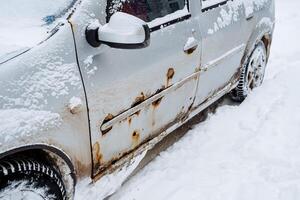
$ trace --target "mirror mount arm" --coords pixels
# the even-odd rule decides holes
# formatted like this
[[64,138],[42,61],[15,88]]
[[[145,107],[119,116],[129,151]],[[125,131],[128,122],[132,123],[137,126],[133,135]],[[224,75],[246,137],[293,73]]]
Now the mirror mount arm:
[[102,42],[99,40],[98,33],[99,27],[95,28],[92,28],[88,26],[85,31],[85,34],[87,42],[91,45],[91,46],[96,48],[100,46]]

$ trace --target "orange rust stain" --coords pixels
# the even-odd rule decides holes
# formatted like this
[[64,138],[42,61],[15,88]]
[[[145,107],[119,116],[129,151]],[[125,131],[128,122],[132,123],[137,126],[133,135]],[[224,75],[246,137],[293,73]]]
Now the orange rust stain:
[[167,77],[168,79],[172,79],[175,73],[174,69],[173,68],[169,68],[167,73]]
[[139,110],[129,116],[130,117],[135,116],[133,115],[139,116],[139,115],[141,111],[142,110]]
[[134,103],[130,106],[133,107],[134,107],[138,105],[143,102],[146,98],[143,92],[141,92],[141,93],[137,98],[136,96]]
[[105,117],[105,120],[104,118],[103,123],[105,123],[109,121],[115,117],[110,113]]
[[109,127],[108,129],[104,130],[101,131],[103,136],[107,134],[108,132],[112,130],[113,127]]
[[[113,119],[114,117],[110,112],[105,118],[102,123],[102,125],[107,122]],[[111,129],[112,131],[112,127],[109,128],[105,130],[100,131],[102,132],[102,136],[103,135],[107,134]]]
[[[139,116],[141,111],[142,110],[139,110],[129,116],[127,119],[129,125],[131,125],[132,120],[134,117],[135,116]],[[126,120],[126,119],[125,118],[125,120]]]
[[166,88],[164,87],[166,86],[162,85],[163,86],[154,93],[157,94],[161,92]]
[[137,130],[135,130],[132,134],[132,144],[133,146],[137,146],[139,144],[140,138],[140,132]]
[[201,67],[199,66],[195,68],[195,73],[198,72],[202,71],[201,70]]
[[82,163],[78,160],[76,161],[75,162],[76,170],[76,174],[80,177],[84,177],[90,174],[91,166],[91,165],[84,164]]
[[134,113],[135,115],[139,116],[139,115],[141,111],[142,110],[138,110],[138,111]]
[[160,98],[152,102],[152,106],[155,108],[157,108],[160,104],[162,100],[163,97],[160,97]]
[[94,166],[100,166],[101,163],[103,159],[103,156],[100,151],[100,146],[99,142],[96,142],[93,146],[93,158]]
[[173,68],[169,68],[167,74],[167,82],[166,86],[167,88],[170,84],[171,79],[174,77],[175,72]]

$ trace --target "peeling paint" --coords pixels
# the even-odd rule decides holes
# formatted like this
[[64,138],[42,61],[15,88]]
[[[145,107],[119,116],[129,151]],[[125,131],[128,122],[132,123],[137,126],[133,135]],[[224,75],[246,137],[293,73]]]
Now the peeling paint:
[[167,72],[167,80],[166,87],[169,87],[170,85],[171,80],[174,76],[175,72],[173,68],[169,68]]
[[134,107],[138,105],[143,102],[146,98],[143,92],[141,92],[140,96],[136,97],[134,103],[130,106],[133,107]]
[[[105,118],[102,123],[103,124],[104,124],[114,118],[114,114],[113,116],[110,112]],[[102,135],[104,135],[108,133],[112,128],[113,127],[109,127],[108,129],[100,131],[102,132]]]
[[140,141],[140,131],[136,130],[132,133],[132,146],[134,147],[138,146],[138,145]]
[[100,151],[100,145],[97,141],[93,146],[93,155],[95,155],[94,158],[93,163],[95,168],[96,166],[97,168],[101,165],[103,157],[103,156]]
[[157,108],[160,104],[163,98],[162,96],[161,98],[157,99],[157,100],[152,102],[152,106],[155,108]]

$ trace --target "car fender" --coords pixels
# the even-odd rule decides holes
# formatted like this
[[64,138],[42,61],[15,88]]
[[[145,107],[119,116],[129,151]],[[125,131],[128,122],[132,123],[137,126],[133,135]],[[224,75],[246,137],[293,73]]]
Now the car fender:
[[91,167],[91,153],[87,104],[83,84],[77,62],[74,40],[69,22],[65,22],[61,26],[58,31],[46,40],[28,51],[0,65],[0,158],[13,152],[28,148],[47,147],[46,149],[57,149],[61,152],[69,157],[75,169],[77,177],[90,175]]

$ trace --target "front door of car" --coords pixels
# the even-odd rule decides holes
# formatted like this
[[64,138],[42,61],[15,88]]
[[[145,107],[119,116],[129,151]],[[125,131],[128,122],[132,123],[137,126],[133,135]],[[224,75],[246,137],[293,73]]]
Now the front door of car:
[[244,16],[242,4],[237,0],[201,0],[202,4],[200,19],[200,23],[202,39],[201,41],[202,47],[201,69],[199,81],[199,85],[196,97],[195,106],[199,105],[214,95],[219,91],[226,88],[233,79],[237,78],[238,73],[245,47],[245,37],[243,36],[244,32],[242,29],[243,17]]
[[[113,48],[103,45],[97,48],[89,47],[83,35],[85,27],[80,27],[88,24],[97,14],[91,15],[92,11],[84,17],[79,15],[75,16],[71,19],[78,51],[78,59],[84,82],[89,110],[94,175],[127,153],[133,150],[143,143],[156,136],[170,126],[184,117],[193,101],[196,90],[197,78],[195,71],[200,64],[200,45],[197,49],[199,38],[198,22],[189,12],[188,7],[184,0],[144,0],[138,1],[134,0],[122,1],[111,0],[99,5],[106,5],[105,12],[105,19],[108,23],[110,18],[115,12],[120,11],[134,15],[147,22],[151,30],[149,47],[139,49],[123,49]],[[86,13],[88,8],[95,9],[99,4],[88,3],[82,14]],[[103,17],[100,13],[99,18]]]

